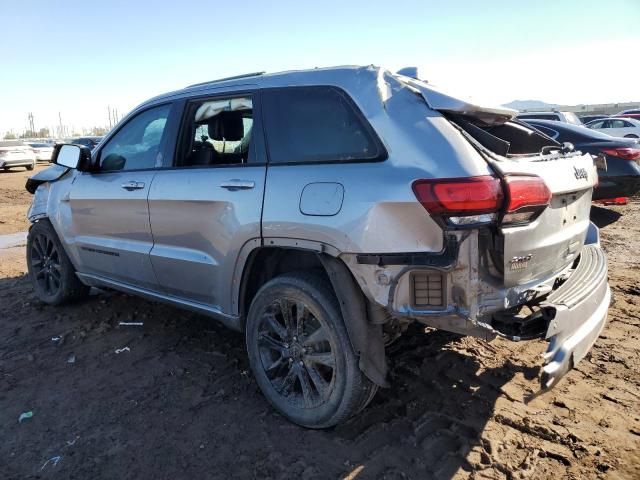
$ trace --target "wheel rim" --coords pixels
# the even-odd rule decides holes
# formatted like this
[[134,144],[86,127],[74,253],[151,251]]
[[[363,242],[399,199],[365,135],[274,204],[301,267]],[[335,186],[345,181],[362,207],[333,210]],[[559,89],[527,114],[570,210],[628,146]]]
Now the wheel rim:
[[30,254],[30,258],[33,275],[36,283],[41,290],[48,296],[54,296],[60,290],[62,274],[59,253],[52,239],[48,235],[39,234],[34,237],[31,247]]
[[326,324],[318,319],[302,302],[279,299],[267,307],[261,317],[258,334],[258,347],[263,370],[276,392],[292,404],[300,408],[314,408],[326,402],[329,398],[333,389],[336,365],[335,350],[332,345]]

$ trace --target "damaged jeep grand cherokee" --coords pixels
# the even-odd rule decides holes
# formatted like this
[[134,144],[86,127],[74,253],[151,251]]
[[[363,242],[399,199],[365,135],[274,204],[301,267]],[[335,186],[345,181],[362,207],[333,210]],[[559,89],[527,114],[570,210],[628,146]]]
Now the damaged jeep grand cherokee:
[[541,378],[541,390],[550,388],[589,351],[605,324],[610,297],[606,259],[600,247],[597,229],[589,220],[592,191],[597,180],[593,159],[517,121],[513,110],[478,106],[445,94],[406,70],[401,74],[370,66],[329,68],[271,74],[252,74],[195,85],[148,100],[125,117],[93,151],[77,145],[58,145],[54,154],[55,166],[29,179],[27,189],[35,194],[28,216],[31,222],[27,248],[29,274],[39,299],[55,306],[87,295],[90,287],[110,288],[165,302],[208,315],[243,333],[253,374],[268,401],[289,420],[306,427],[323,428],[341,423],[365,408],[380,387],[388,386],[385,346],[414,322],[449,331],[490,339],[499,336],[515,341],[543,338],[548,341]]

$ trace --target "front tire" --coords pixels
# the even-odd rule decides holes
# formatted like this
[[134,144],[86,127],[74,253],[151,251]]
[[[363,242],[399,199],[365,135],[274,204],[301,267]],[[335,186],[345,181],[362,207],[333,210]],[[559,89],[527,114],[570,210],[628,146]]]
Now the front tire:
[[82,298],[88,295],[90,288],[82,283],[75,274],[75,270],[60,241],[55,231],[48,220],[41,220],[34,224],[29,231],[27,239],[27,261],[28,271],[36,296],[43,302],[53,305],[59,305]]
[[34,170],[35,166],[35,163],[26,167],[27,170],[30,171]]
[[277,277],[268,282],[258,291],[250,307],[246,328],[246,341],[250,364],[257,382],[265,396],[275,409],[294,423],[311,428],[327,428],[343,422],[363,409],[376,392],[377,386],[364,376],[358,366],[358,359],[352,348],[335,295],[326,282],[317,276],[305,273],[294,273]]

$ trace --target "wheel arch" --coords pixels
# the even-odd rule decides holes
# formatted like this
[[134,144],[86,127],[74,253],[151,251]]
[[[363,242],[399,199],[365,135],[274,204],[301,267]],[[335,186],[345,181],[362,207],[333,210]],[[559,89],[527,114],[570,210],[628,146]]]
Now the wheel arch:
[[368,378],[379,386],[388,386],[387,377],[387,368],[382,329],[382,325],[371,321],[374,314],[371,306],[345,263],[337,257],[337,250],[330,246],[320,243],[287,239],[283,242],[275,239],[265,239],[264,244],[250,251],[243,266],[239,287],[237,305],[242,329],[245,328],[247,314],[252,301],[261,286],[276,276],[297,271],[314,271],[328,282],[337,298],[353,350],[359,358],[359,367]]

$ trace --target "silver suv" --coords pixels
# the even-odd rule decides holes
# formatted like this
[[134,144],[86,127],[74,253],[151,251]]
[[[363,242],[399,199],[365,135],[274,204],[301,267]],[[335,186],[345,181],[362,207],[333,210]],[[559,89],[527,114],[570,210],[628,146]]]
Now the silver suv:
[[597,228],[589,221],[592,190],[597,181],[593,160],[513,119],[516,111],[482,107],[449,96],[420,80],[373,67],[341,67],[265,75],[255,74],[194,85],[147,101],[130,113],[92,152],[78,145],[57,145],[52,167],[30,179],[26,188],[35,194],[28,216],[32,223],[27,246],[29,273],[39,299],[56,305],[88,295],[89,287],[111,288],[194,310],[245,333],[247,351],[255,379],[271,404],[293,422],[312,428],[332,427],[364,409],[379,388],[388,386],[385,348],[414,322],[488,340],[499,336],[515,341],[543,338],[549,341],[541,377],[541,390],[550,388],[589,351],[605,323],[610,298],[605,257],[599,245]]

